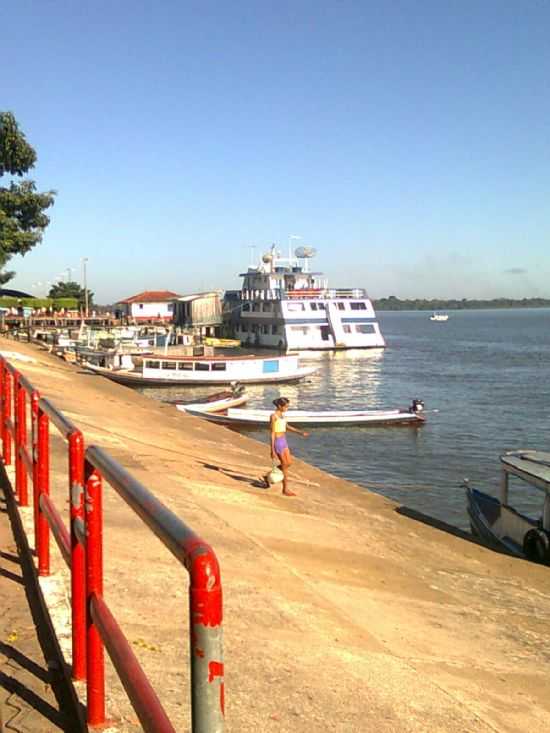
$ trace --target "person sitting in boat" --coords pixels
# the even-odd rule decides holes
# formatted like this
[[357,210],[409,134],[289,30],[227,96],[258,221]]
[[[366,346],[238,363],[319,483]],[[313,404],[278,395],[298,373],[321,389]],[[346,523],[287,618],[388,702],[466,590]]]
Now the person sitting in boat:
[[271,460],[280,459],[280,468],[284,476],[282,494],[286,496],[296,496],[295,492],[290,490],[288,484],[288,474],[292,459],[286,438],[286,430],[300,434],[303,438],[308,437],[309,433],[301,431],[287,424],[287,420],[284,415],[288,409],[289,403],[289,398],[281,397],[272,402],[276,408],[270,419],[271,449]]

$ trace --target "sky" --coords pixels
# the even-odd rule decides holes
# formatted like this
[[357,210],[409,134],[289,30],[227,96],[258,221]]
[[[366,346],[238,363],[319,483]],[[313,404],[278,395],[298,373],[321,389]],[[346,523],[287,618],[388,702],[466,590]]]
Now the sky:
[[10,286],[41,296],[60,277],[81,281],[83,257],[89,286],[100,303],[111,303],[143,290],[167,289],[184,294],[207,289],[240,287],[239,274],[274,242],[286,253],[289,242],[316,247],[314,269],[323,271],[333,287],[365,287],[372,297],[550,297],[550,2],[546,0],[429,0],[252,2],[118,1],[19,0],[1,5],[3,72],[0,76],[0,110],[13,112],[39,159],[31,175],[41,189],[59,192],[43,242],[23,258],[15,257],[9,265],[17,274]]

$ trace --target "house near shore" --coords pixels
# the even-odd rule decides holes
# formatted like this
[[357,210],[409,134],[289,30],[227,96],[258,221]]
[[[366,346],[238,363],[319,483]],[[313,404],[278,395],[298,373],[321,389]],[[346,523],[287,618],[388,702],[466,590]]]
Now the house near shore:
[[170,323],[173,321],[174,307],[174,302],[181,296],[175,292],[164,290],[158,291],[145,291],[129,297],[117,302],[116,307],[117,311],[120,311],[120,315],[131,321],[140,322],[163,322]]
[[187,295],[179,297],[174,302],[173,322],[175,326],[192,332],[200,336],[218,336],[222,325],[222,306],[221,291],[211,291],[207,292]]

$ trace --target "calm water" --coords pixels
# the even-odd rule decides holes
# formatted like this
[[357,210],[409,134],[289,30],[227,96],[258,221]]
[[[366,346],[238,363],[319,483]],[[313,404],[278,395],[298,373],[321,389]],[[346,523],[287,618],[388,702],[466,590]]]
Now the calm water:
[[[387,346],[386,350],[302,354],[303,364],[315,364],[319,370],[305,382],[294,385],[249,386],[250,406],[270,406],[275,396],[284,395],[291,399],[291,407],[302,409],[348,409],[406,407],[415,396],[425,401],[428,422],[421,428],[411,427],[312,429],[308,440],[290,434],[289,441],[294,454],[335,474],[374,489],[400,503],[463,528],[467,526],[462,478],[469,477],[471,484],[495,494],[498,489],[498,455],[505,450],[524,448],[550,449],[550,383],[548,379],[550,360],[550,309],[529,310],[451,312],[447,323],[432,323],[427,312],[378,313]],[[540,496],[534,492],[527,494],[513,493],[514,505],[535,515],[541,507]],[[148,390],[152,396],[173,397],[179,393],[185,401],[213,391],[208,389]],[[267,443],[267,431],[255,431],[249,434]]]

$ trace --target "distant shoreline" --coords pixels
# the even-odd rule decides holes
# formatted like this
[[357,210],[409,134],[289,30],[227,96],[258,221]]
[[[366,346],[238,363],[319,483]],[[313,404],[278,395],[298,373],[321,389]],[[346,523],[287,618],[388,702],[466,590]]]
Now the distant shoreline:
[[422,299],[402,300],[394,296],[383,298],[371,301],[376,311],[415,311],[472,310],[491,309],[536,308],[550,308],[550,299],[538,298],[532,298],[517,300],[502,298],[490,300],[444,300],[440,299],[426,300]]

